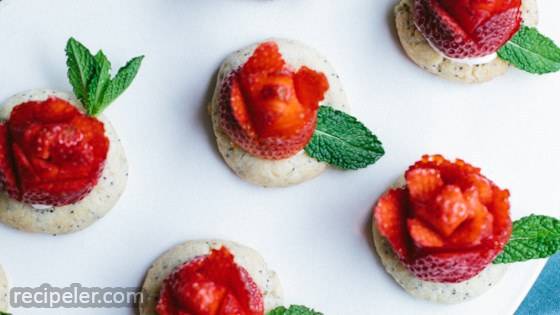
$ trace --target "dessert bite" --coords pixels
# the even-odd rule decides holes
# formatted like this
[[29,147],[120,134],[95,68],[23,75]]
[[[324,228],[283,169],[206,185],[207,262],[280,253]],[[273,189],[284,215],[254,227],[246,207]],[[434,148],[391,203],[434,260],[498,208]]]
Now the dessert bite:
[[145,278],[142,290],[142,301],[139,306],[139,314],[144,315],[166,315],[185,314],[232,315],[236,314],[257,315],[264,315],[282,305],[282,288],[279,280],[275,272],[269,270],[262,257],[254,250],[233,242],[214,240],[206,241],[189,241],[170,250],[155,261],[149,270]]
[[505,73],[511,65],[528,72],[540,74],[560,71],[560,48],[534,28],[538,22],[537,0],[477,1],[432,0],[401,0],[395,9],[397,34],[407,55],[419,66],[432,73],[447,79],[469,83],[485,82]]
[[[500,280],[505,271],[504,263],[516,262],[530,259],[547,257],[560,249],[560,244],[554,244],[551,238],[531,239],[551,247],[547,252],[531,253],[521,249],[532,245],[525,240],[517,240],[524,233],[538,233],[542,228],[541,223],[556,225],[560,232],[560,223],[557,219],[543,216],[531,216],[518,221],[513,226],[510,216],[509,191],[501,188],[483,175],[479,169],[461,160],[450,161],[439,155],[425,156],[406,171],[403,184],[388,190],[378,201],[373,210],[373,230],[375,247],[386,269],[405,290],[417,297],[442,303],[457,303],[476,297],[492,287]],[[521,250],[525,255],[517,255]]]
[[126,185],[128,169],[125,153],[116,132],[106,117],[100,113],[129,86],[138,71],[142,57],[134,58],[111,79],[110,74],[110,63],[101,51],[94,56],[82,44],[70,38],[66,50],[68,57],[68,77],[74,89],[74,94],[44,89],[34,90],[15,95],[6,101],[0,109],[0,168],[0,181],[4,190],[0,197],[0,221],[23,231],[56,234],[70,233],[84,229],[102,217],[116,204]]
[[318,176],[330,164],[343,169],[359,169],[375,163],[384,153],[381,143],[365,126],[347,114],[349,107],[339,77],[327,61],[314,50],[296,41],[273,39],[238,51],[227,58],[219,71],[215,93],[209,108],[219,150],[226,162],[235,173],[246,181],[266,187],[287,186],[297,184]]

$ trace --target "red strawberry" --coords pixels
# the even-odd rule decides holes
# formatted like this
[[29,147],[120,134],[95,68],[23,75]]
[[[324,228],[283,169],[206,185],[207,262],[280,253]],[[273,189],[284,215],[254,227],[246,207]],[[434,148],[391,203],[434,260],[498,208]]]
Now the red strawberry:
[[107,155],[109,144],[102,123],[93,117],[87,117],[66,101],[53,97],[41,102],[28,102],[15,107],[7,123],[0,132],[0,151],[0,177],[9,194],[13,198],[26,203],[59,206],[71,204],[83,199],[95,186],[102,172]]
[[159,315],[193,314],[202,315],[264,315],[264,303],[261,291],[246,270],[236,264],[232,255],[225,247],[218,250],[214,250],[207,256],[198,258],[179,267],[165,280],[156,309]]
[[434,212],[430,217],[429,221],[445,236],[449,236],[469,217],[473,214],[473,209],[470,208],[464,198],[460,188],[452,185],[449,185],[444,187],[440,194],[435,199],[433,206],[435,207]]
[[402,209],[406,208],[408,203],[407,191],[403,189],[391,189],[380,198],[374,209],[374,220],[381,235],[387,239],[398,256],[402,259],[406,259],[409,255],[409,238],[406,232],[406,216]]
[[420,168],[412,170],[406,172],[405,177],[408,189],[412,198],[420,202],[427,202],[433,199],[439,192],[444,185],[440,172],[436,169],[430,168]]
[[298,100],[308,108],[314,110],[318,108],[319,102],[323,100],[326,92],[328,91],[329,87],[328,81],[326,77],[323,73],[317,72],[304,66],[294,75],[294,85]]
[[465,58],[485,56],[495,52],[509,40],[519,30],[521,22],[521,0],[414,0],[414,20],[416,25],[428,41],[444,54],[452,58]]
[[19,193],[18,185],[16,176],[14,172],[13,165],[13,160],[12,151],[9,144],[8,128],[3,122],[0,126],[0,183],[2,184],[2,188],[7,191],[9,195],[18,195]]
[[509,192],[499,188],[481,174],[479,169],[461,160],[451,162],[440,156],[425,156],[406,171],[407,189],[392,190],[381,197],[374,211],[377,227],[383,236],[386,237],[395,252],[410,271],[423,280],[439,282],[460,282],[471,278],[483,270],[503,249],[511,234],[511,220],[509,216]]
[[408,219],[408,231],[414,242],[419,248],[432,247],[430,248],[440,247],[444,246],[444,240],[435,232],[424,224],[421,220],[415,219]]
[[464,190],[471,186],[475,187],[478,193],[478,197],[482,203],[490,203],[493,198],[493,191],[492,184],[490,181],[479,174],[469,174],[466,185],[464,185]]
[[312,137],[316,124],[318,106],[328,88],[328,81],[324,75],[307,68],[303,67],[295,73],[288,68],[280,53],[277,45],[273,42],[268,42],[260,45],[249,59],[240,69],[225,80],[220,94],[221,98],[218,105],[220,110],[220,125],[233,142],[252,155],[266,159],[274,160],[287,158],[302,150]]
[[273,42],[264,42],[258,46],[255,50],[253,54],[243,66],[242,69],[243,75],[248,75],[262,73],[271,73],[278,72],[283,70],[286,64],[281,55],[277,44]]

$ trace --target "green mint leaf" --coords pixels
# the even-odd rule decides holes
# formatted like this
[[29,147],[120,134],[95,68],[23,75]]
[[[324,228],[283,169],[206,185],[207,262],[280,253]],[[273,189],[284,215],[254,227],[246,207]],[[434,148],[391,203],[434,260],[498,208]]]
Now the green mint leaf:
[[115,77],[111,80],[111,64],[101,49],[94,57],[91,53],[85,46],[73,38],[69,38],[66,49],[68,72],[68,77],[73,89],[74,93],[83,104],[88,115],[94,116],[99,114],[128,88],[138,73],[141,63],[144,57],[143,56],[134,58],[118,71]]
[[318,312],[315,311],[304,306],[294,305],[293,305],[288,308],[283,307],[279,307],[275,309],[268,313],[268,315],[323,315],[322,313]]
[[132,59],[124,66],[120,68],[116,76],[111,80],[106,89],[102,100],[96,108],[96,114],[102,111],[128,88],[136,76],[138,72],[142,62],[144,56],[140,56]]
[[88,93],[89,103],[94,105],[86,109],[89,115],[94,115],[100,112],[98,109],[100,103],[101,103],[106,90],[110,82],[110,76],[111,64],[103,52],[100,51],[95,55],[96,65],[95,71],[90,84]]
[[520,30],[515,34],[513,38],[498,51],[498,56],[516,67],[529,73],[542,74],[560,71],[560,48],[549,38],[539,33],[537,29],[532,27],[522,26]]
[[317,128],[311,140],[304,150],[310,156],[320,161],[325,162],[342,169],[357,169],[366,167],[374,163],[385,154],[382,144],[372,132],[355,118],[341,111],[339,111],[327,106],[320,106],[318,114]]
[[70,38],[67,43],[66,50],[68,73],[68,78],[73,88],[74,93],[78,99],[82,102],[88,112],[93,107],[89,100],[89,86],[92,78],[96,70],[97,64],[95,58],[85,46],[73,38]]
[[495,264],[511,263],[549,257],[560,251],[560,220],[552,217],[537,215],[531,215],[514,222],[513,227],[512,235],[504,250],[494,261]]
[[0,315],[10,315],[12,314],[8,313],[0,311]]

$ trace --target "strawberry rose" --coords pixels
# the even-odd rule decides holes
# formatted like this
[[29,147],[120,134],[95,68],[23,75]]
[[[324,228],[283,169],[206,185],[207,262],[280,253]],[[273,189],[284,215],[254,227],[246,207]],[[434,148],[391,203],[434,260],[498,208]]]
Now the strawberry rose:
[[405,173],[406,184],[404,187],[391,189],[381,197],[374,209],[375,224],[381,235],[387,239],[395,253],[404,265],[417,277],[423,280],[435,282],[454,283],[461,282],[474,277],[487,267],[503,250],[511,235],[512,227],[509,210],[509,192],[500,188],[481,174],[479,169],[472,166],[461,160],[451,162],[439,155],[425,156]]
[[84,198],[95,186],[100,176],[107,157],[109,141],[105,134],[104,125],[94,117],[87,116],[65,100],[51,97],[41,102],[32,101],[18,105],[14,108],[8,121],[0,125],[0,181],[11,198],[30,204],[62,206],[74,203]]

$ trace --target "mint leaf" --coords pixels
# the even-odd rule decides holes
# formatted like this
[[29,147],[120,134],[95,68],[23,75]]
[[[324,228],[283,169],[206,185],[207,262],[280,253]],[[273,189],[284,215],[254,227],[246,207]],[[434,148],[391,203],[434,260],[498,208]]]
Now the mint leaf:
[[304,306],[295,305],[291,305],[288,309],[284,307],[279,307],[268,313],[268,315],[323,315],[322,313],[318,312],[315,311]]
[[68,73],[68,78],[73,88],[74,93],[78,99],[82,102],[86,109],[91,107],[89,100],[89,84],[95,72],[97,65],[95,58],[85,46],[73,38],[70,38],[67,43],[66,50]]
[[112,79],[107,88],[104,94],[104,96],[98,107],[96,109],[97,113],[102,111],[128,88],[136,76],[138,72],[142,62],[144,56],[140,56],[132,59],[124,66],[120,69],[114,79]]
[[74,91],[74,93],[84,106],[88,115],[94,116],[99,114],[129,87],[139,70],[143,56],[134,58],[118,71],[115,77],[111,80],[111,64],[103,52],[99,51],[95,56],[82,44],[73,38],[70,38],[67,44],[66,50],[68,70],[68,77]]
[[381,143],[374,134],[355,118],[341,111],[339,111],[327,106],[320,106],[318,114],[317,128],[311,140],[304,150],[309,156],[321,161],[343,169],[357,169],[366,167],[374,163],[384,155],[384,150]]
[[10,315],[12,314],[8,313],[0,311],[0,315]]
[[532,27],[522,26],[520,30],[515,34],[513,38],[498,51],[498,56],[516,67],[529,73],[542,74],[560,71],[560,48],[549,38],[539,33],[537,29]]
[[90,104],[95,104],[87,108],[86,109],[89,115],[95,115],[100,112],[98,108],[102,100],[106,90],[110,82],[110,76],[111,64],[107,58],[101,50],[95,56],[96,64],[96,68],[90,84],[89,91],[89,95],[88,95]]
[[531,215],[514,222],[513,227],[512,235],[503,252],[495,259],[494,263],[498,264],[518,262],[534,259],[545,258],[551,256],[560,251],[560,220],[552,217],[537,215]]

